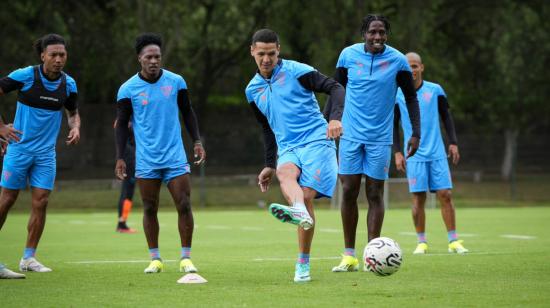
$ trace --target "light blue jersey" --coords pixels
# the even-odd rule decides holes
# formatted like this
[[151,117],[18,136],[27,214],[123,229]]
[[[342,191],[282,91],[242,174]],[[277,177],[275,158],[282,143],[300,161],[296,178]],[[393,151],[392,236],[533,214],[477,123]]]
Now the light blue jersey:
[[182,76],[163,69],[160,78],[156,82],[151,83],[143,79],[137,74],[124,83],[118,91],[117,102],[128,98],[131,102],[133,111],[132,117],[136,148],[136,171],[143,170],[152,170],[170,168],[184,168],[187,163],[187,158],[184,150],[181,133],[181,128],[177,98],[179,90],[187,89],[186,83]]
[[[36,155],[52,151],[55,151],[55,147],[60,128],[62,117],[62,110],[52,110],[34,107],[24,104],[18,101],[14,120],[13,124],[15,129],[23,132],[19,142],[11,142],[7,151],[32,155]],[[30,89],[34,83],[34,66],[30,66],[13,71],[8,77],[23,84],[20,91],[24,92]],[[42,69],[39,69],[41,80],[46,91],[55,91],[60,85],[62,78],[51,81],[43,75]],[[72,93],[77,93],[77,88],[75,80],[65,73],[66,79],[66,87],[67,97]]]
[[[407,161],[415,161],[419,162],[446,159],[446,154],[443,141],[441,135],[438,106],[438,96],[447,96],[440,85],[424,80],[422,86],[417,91],[417,97],[419,102],[421,135],[419,148],[413,156],[407,159]],[[399,89],[396,100],[401,114],[401,119],[408,119],[409,117],[403,93]],[[412,134],[412,129],[410,121],[406,121],[402,120],[401,122],[404,133],[404,141],[409,140]]]
[[344,135],[340,138],[351,141],[366,144],[389,145],[393,144],[393,121],[395,98],[398,87],[396,78],[399,71],[411,71],[406,58],[402,53],[387,45],[382,53],[373,54],[365,50],[365,43],[357,43],[346,48],[341,52],[336,67],[347,69],[347,79],[345,104],[342,122]]
[[319,109],[319,105],[313,92],[304,88],[300,83],[298,78],[310,72],[315,71],[313,67],[291,60],[281,60],[274,68],[271,79],[266,80],[258,72],[249,83],[245,91],[247,99],[249,103],[255,102],[258,108],[265,116],[276,138],[279,156],[292,149],[315,141],[326,140],[327,123]]

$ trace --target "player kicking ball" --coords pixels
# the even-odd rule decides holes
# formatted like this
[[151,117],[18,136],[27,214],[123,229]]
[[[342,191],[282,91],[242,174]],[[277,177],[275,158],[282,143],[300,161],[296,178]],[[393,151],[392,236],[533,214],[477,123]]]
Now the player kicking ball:
[[[257,64],[258,70],[246,88],[245,92],[248,101],[263,129],[265,148],[265,167],[258,176],[261,192],[267,191],[274,176],[278,178],[283,195],[291,207],[272,203],[270,210],[274,217],[281,221],[293,224],[298,226],[299,255],[295,268],[294,282],[307,282],[311,280],[309,258],[315,222],[313,199],[323,197],[331,197],[337,181],[337,171],[336,148],[333,140],[342,134],[341,118],[345,92],[342,86],[333,79],[325,76],[308,65],[293,61],[279,58],[280,47],[278,35],[273,30],[263,29],[256,32],[252,37],[251,54]],[[320,111],[314,92],[330,94],[329,104],[332,106],[328,124]]]
[[[394,121],[394,146],[396,167],[399,171],[406,172],[409,184],[409,189],[413,197],[412,216],[419,242],[413,254],[424,254],[428,252],[428,246],[425,231],[425,204],[427,191],[435,192],[441,204],[441,212],[448,234],[448,252],[462,254],[469,252],[459,239],[456,231],[455,210],[451,197],[452,181],[440,129],[439,117],[444,124],[449,142],[448,155],[454,165],[460,160],[454,123],[449,110],[449,105],[444,90],[440,85],[423,80],[422,75],[424,68],[420,55],[410,51],[406,56],[413,73],[413,78],[419,102],[421,123],[421,140],[419,148],[415,155],[405,160],[401,150],[398,127],[401,115],[405,116],[408,114],[402,92],[398,92]],[[405,121],[402,125],[405,137],[408,138],[411,134],[411,125]]]

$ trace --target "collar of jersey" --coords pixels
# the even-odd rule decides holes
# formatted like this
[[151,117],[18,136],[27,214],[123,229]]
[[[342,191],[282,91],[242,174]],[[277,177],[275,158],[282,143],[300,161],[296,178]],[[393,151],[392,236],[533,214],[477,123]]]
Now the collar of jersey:
[[159,74],[154,80],[149,80],[144,77],[141,73],[142,72],[138,72],[138,77],[142,80],[148,83],[153,84],[155,83],[162,77],[163,73],[163,69],[160,69]]
[[384,54],[388,49],[386,44],[384,44],[384,48],[381,52],[374,54],[368,51],[366,44],[363,44],[363,49],[365,53],[366,54],[370,56],[380,56]]

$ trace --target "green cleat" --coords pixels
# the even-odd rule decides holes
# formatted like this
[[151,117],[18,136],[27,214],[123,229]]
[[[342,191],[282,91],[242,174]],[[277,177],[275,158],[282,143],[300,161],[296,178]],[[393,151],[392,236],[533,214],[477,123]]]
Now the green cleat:
[[290,207],[275,203],[270,205],[269,209],[272,215],[281,222],[285,222],[300,226],[305,230],[312,228],[314,224],[313,220],[307,211],[308,210],[292,207]]
[[300,283],[305,282],[309,282],[311,281],[310,272],[310,267],[309,263],[301,264],[303,263],[296,263],[295,270],[294,282]]

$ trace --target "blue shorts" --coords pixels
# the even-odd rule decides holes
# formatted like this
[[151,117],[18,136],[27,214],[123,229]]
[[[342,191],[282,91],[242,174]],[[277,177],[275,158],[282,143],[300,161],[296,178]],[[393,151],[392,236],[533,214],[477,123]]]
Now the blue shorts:
[[407,161],[406,166],[407,176],[409,184],[409,190],[411,193],[418,192],[424,192],[429,191],[434,192],[440,190],[452,189],[452,181],[448,164],[447,159],[438,159],[438,160],[418,162],[414,161]]
[[53,190],[56,174],[56,155],[55,151],[50,151],[46,153],[38,155],[30,155],[8,150],[3,162],[2,177],[0,184],[3,188],[17,190],[26,188],[28,182],[31,187],[49,190]]
[[326,197],[331,198],[336,188],[338,168],[336,156],[336,150],[334,144],[322,141],[320,142],[312,142],[305,145],[294,148],[281,155],[278,159],[278,167],[287,163],[291,163],[297,166],[301,171],[298,182],[301,187],[306,187],[314,189],[318,193],[316,198]]
[[339,146],[339,174],[346,175],[365,174],[371,178],[379,180],[387,180],[391,158],[391,145],[385,145],[365,144],[343,139],[341,139]]
[[136,169],[135,174],[136,179],[161,179],[165,183],[167,183],[174,178],[182,175],[190,173],[190,167],[188,163],[184,163],[186,164],[175,167],[171,167],[158,169]]

